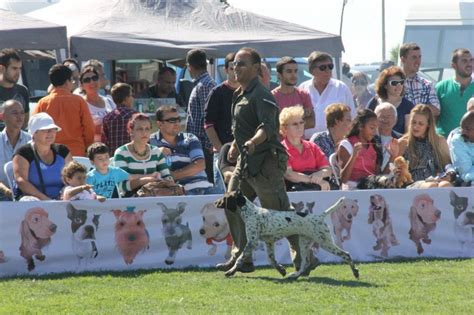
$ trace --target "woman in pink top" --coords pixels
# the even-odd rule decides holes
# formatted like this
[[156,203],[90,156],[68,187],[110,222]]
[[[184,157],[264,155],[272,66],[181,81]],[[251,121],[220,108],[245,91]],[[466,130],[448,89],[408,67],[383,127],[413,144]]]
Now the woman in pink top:
[[[378,125],[377,115],[371,110],[368,109],[358,110],[356,117],[353,122],[352,127],[345,140],[341,141],[337,153],[338,160],[341,165],[341,180],[343,184],[343,189],[354,189],[358,181],[370,175],[375,175],[383,173],[380,167],[383,160],[383,156],[381,148],[381,144],[377,144],[374,137],[377,133]],[[398,154],[398,143],[395,139],[387,147],[390,157],[390,163]],[[384,171],[386,174],[389,170],[388,164]]]
[[284,108],[279,115],[280,125],[280,132],[284,138],[281,142],[287,152],[289,157],[287,170],[284,177],[288,182],[298,184],[313,184],[316,190],[318,184],[322,190],[330,190],[329,182],[324,179],[330,177],[332,173],[327,160],[324,154],[318,146],[314,143],[303,139],[304,131],[304,111],[303,107],[298,105]]

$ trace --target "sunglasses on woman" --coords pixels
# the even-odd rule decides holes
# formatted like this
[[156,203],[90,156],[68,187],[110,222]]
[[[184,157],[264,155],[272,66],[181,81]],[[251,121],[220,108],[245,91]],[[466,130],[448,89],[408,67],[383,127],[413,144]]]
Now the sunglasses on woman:
[[401,85],[403,85],[405,81],[406,80],[400,79],[402,80],[390,80],[389,83],[390,85],[395,87],[396,86],[400,84]]
[[93,75],[95,76],[84,78],[82,79],[82,83],[90,83],[92,81],[96,82],[100,79],[99,78],[97,75]]

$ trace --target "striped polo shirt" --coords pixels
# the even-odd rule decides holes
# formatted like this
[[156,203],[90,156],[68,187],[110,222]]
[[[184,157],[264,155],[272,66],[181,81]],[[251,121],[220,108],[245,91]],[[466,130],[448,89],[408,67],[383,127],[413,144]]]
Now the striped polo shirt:
[[[162,178],[171,177],[169,168],[166,162],[166,158],[158,147],[151,145],[151,152],[148,159],[142,160],[137,160],[128,149],[127,145],[123,145],[116,150],[114,156],[114,166],[121,168],[130,174],[151,174],[157,171],[160,172]],[[122,187],[126,192],[131,191],[129,180],[124,182],[122,182]]]
[[[171,169],[173,171],[183,168],[197,160],[204,159],[204,155],[200,141],[193,133],[179,133],[177,136],[177,142],[176,146],[173,146],[164,139],[162,137],[159,131],[151,135],[150,140],[150,144],[160,147],[165,147],[170,149],[172,153],[170,157]],[[214,186],[208,181],[207,176],[204,170],[203,170],[194,175],[186,177],[179,180],[178,183],[184,186],[186,191],[197,188],[206,188]]]

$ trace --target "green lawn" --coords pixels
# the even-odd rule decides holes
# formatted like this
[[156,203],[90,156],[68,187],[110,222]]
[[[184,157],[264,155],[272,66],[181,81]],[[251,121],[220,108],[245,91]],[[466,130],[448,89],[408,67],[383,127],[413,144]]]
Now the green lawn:
[[0,314],[55,314],[59,313],[94,314],[150,314],[154,313],[171,314],[292,314],[349,313],[353,314],[388,313],[415,314],[419,313],[474,314],[474,259],[461,260],[421,260],[398,262],[358,264],[361,276],[359,280],[354,279],[348,266],[335,264],[319,266],[309,277],[293,282],[282,279],[275,269],[259,268],[253,274],[239,274],[227,280],[222,273],[212,270],[167,271],[162,270],[142,271],[135,273],[118,273],[75,275],[55,275],[36,278],[0,279]]

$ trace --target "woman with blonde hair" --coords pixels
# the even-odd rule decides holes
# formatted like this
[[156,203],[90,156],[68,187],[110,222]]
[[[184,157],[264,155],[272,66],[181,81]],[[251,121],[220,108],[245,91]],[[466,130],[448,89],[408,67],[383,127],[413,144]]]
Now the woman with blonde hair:
[[330,177],[332,173],[325,155],[315,143],[304,140],[304,108],[300,105],[284,108],[279,115],[280,127],[280,134],[284,137],[281,142],[288,154],[288,166],[284,177],[288,184],[290,190],[330,190],[330,183],[325,179]]
[[433,113],[429,105],[419,104],[411,110],[409,121],[408,131],[399,141],[400,154],[409,162],[409,169],[415,183],[408,187],[411,188],[449,187],[453,185],[443,176],[438,177],[439,174],[444,172],[445,167],[451,163],[448,144],[445,138],[437,135],[435,132],[435,122]]

